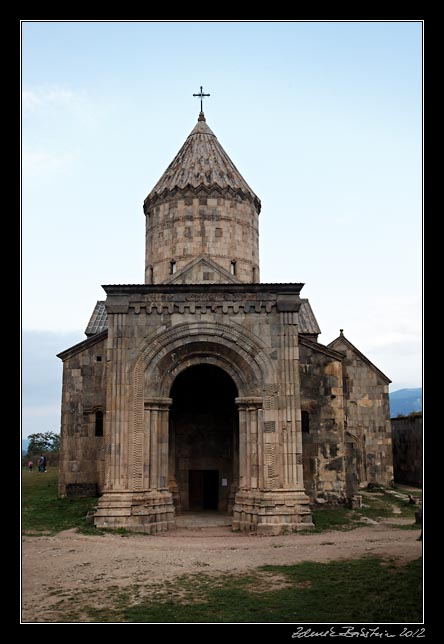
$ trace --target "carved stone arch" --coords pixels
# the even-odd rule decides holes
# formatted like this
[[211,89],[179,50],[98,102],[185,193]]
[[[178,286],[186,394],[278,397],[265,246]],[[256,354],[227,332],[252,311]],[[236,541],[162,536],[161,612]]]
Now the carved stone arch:
[[[275,379],[275,368],[269,356],[269,350],[259,337],[240,325],[233,322],[229,325],[212,322],[194,322],[179,324],[169,329],[157,331],[144,340],[138,356],[129,369],[134,373],[149,370],[154,373],[156,366],[169,354],[174,362],[174,350],[186,345],[198,342],[203,347],[208,342],[232,350],[232,356],[242,360],[256,375],[256,381],[263,383],[272,383]],[[156,395],[161,395],[160,388]]]
[[359,449],[363,449],[364,445],[363,439],[361,438],[356,434],[347,429],[345,433],[346,435],[346,442],[355,442],[361,448]]
[[[190,367],[198,365],[207,364],[219,367],[231,377],[236,386],[238,392],[250,391],[252,395],[260,395],[260,385],[257,381],[252,382],[251,375],[249,380],[247,370],[243,371],[238,364],[228,359],[227,356],[222,356],[217,353],[217,345],[213,347],[207,345],[205,352],[198,348],[185,347],[187,350],[186,357],[180,356],[169,369],[162,374],[161,370],[161,366],[159,366],[161,396],[169,397],[174,381],[178,375]],[[147,369],[146,377],[149,373]],[[146,382],[146,390],[148,389]]]
[[131,386],[129,436],[129,476],[131,489],[138,490],[142,485],[143,461],[144,399],[158,400],[160,405],[168,405],[170,390],[176,376],[189,366],[209,362],[220,367],[232,377],[240,397],[261,396],[265,387],[276,382],[277,375],[267,348],[260,339],[248,330],[235,323],[228,325],[211,322],[192,322],[178,325],[166,330],[157,331],[145,339],[138,356],[130,367],[130,376]]

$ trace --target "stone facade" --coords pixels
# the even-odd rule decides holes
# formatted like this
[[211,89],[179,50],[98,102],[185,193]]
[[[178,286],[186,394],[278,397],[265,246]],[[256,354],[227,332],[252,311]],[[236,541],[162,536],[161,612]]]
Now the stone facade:
[[346,496],[345,479],[344,404],[342,392],[343,356],[336,352],[316,342],[310,341],[301,336],[300,343],[301,411],[303,420],[302,433],[305,488],[311,499],[322,498],[327,501],[345,501]]
[[355,483],[378,483],[389,486],[393,480],[393,467],[389,399],[389,379],[358,350],[341,332],[340,336],[327,346],[344,354],[343,367],[343,381],[345,438],[347,453],[350,486],[354,485],[353,479],[356,477]]
[[106,406],[106,376],[107,332],[103,332],[58,355],[64,362],[63,374],[61,444],[59,471],[59,490],[62,495],[91,495],[102,491],[104,482],[104,445],[103,430]]
[[[107,409],[104,441],[112,448],[105,455],[105,485],[96,516],[96,526],[120,526],[124,516],[126,528],[154,531],[168,527],[175,519],[174,493],[179,496],[181,509],[187,509],[189,472],[208,469],[220,471],[231,496],[224,499],[223,509],[232,506],[234,528],[274,533],[311,526],[310,512],[303,484],[298,372],[297,321],[300,285],[188,285],[107,286],[108,340],[108,365],[113,365],[107,376]],[[237,408],[236,427],[227,432],[226,441],[233,441],[233,432],[239,447],[226,450],[227,464],[223,466],[206,445],[206,460],[197,459],[189,442],[176,457],[178,434],[170,423],[171,392],[176,379],[182,372],[198,365],[212,365],[229,376],[236,394],[233,403]],[[195,418],[192,422],[195,436],[197,422]],[[153,507],[146,503],[148,494]]]
[[410,484],[421,485],[423,473],[422,469],[423,453],[423,425],[422,414],[414,414],[404,417],[391,418],[391,422],[393,449],[393,458],[394,478],[395,482]]
[[146,281],[145,285],[104,286],[106,301],[97,303],[86,332],[87,340],[59,354],[64,363],[60,495],[101,494],[94,525],[152,533],[174,528],[176,514],[192,510],[217,511],[232,514],[232,528],[272,535],[313,527],[309,501],[345,502],[366,481],[388,482],[392,478],[387,391],[389,380],[342,335],[327,347],[316,341],[320,330],[307,299],[299,297],[303,284],[259,284],[258,221],[261,203],[217,141],[201,113],[199,121],[172,163],[143,203],[146,220]]

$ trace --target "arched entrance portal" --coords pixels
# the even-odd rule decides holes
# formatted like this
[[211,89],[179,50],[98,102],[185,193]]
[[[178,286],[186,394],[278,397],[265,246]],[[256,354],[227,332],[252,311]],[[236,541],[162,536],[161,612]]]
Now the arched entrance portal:
[[238,484],[239,470],[239,431],[238,410],[235,404],[238,391],[231,377],[222,368],[209,364],[198,364],[187,368],[176,377],[170,392],[172,403],[170,410],[169,437],[169,487],[172,492],[177,514],[184,511],[218,511],[224,513],[231,512]]
[[[99,527],[126,527],[132,530],[153,533],[176,527],[175,514],[190,506],[190,472],[202,472],[191,476],[192,486],[209,485],[207,502],[232,514],[232,529],[269,534],[278,534],[312,526],[308,498],[303,490],[301,434],[300,430],[295,317],[284,309],[280,318],[283,330],[275,342],[280,346],[267,347],[259,336],[231,320],[229,324],[209,321],[185,322],[166,329],[160,327],[143,341],[131,366],[119,362],[127,338],[120,334],[119,316],[113,327],[118,343],[112,354],[117,362],[109,391],[112,395],[104,431],[105,442],[105,489],[95,516],[95,525]],[[210,470],[217,473],[217,494],[211,482]],[[204,506],[203,498],[199,501],[197,490],[192,504]],[[181,306],[194,307],[194,299]],[[208,313],[214,304],[204,304]]]

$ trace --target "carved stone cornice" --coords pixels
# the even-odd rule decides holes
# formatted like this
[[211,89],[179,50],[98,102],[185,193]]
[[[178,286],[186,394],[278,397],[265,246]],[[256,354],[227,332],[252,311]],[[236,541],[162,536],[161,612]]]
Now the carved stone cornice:
[[195,301],[175,303],[176,302],[138,302],[130,305],[128,309],[133,309],[136,315],[142,312],[149,314],[177,313],[181,314],[188,313],[194,314],[195,313],[220,312],[221,310],[224,314],[253,313],[271,313],[276,304],[271,302],[221,301],[215,301],[211,298],[207,302],[198,297]]
[[301,303],[299,294],[304,284],[253,284],[239,283],[202,285],[202,284],[167,284],[154,285],[107,285],[103,287],[107,294],[106,308],[108,314],[119,313],[128,313],[130,309],[139,315],[143,310],[146,314],[159,313],[198,313],[219,312],[232,314],[243,313],[270,313],[275,309],[287,312],[297,312]]
[[164,190],[160,193],[151,194],[145,199],[143,207],[145,215],[149,215],[152,208],[161,203],[180,198],[204,196],[207,197],[219,197],[231,199],[236,199],[250,202],[255,208],[258,214],[261,212],[261,203],[258,197],[240,189],[235,190],[229,186],[221,187],[216,184],[210,186],[200,185],[195,187],[189,184],[182,188],[176,188],[172,190]]
[[303,283],[241,283],[231,284],[219,283],[206,285],[201,283],[197,284],[131,284],[101,285],[107,295],[114,298],[120,296],[132,297],[142,295],[153,297],[160,294],[163,296],[168,295],[174,295],[174,299],[196,293],[207,294],[242,295],[246,297],[250,294],[260,295],[262,300],[266,296],[276,295],[284,296],[284,300],[291,299],[294,303],[294,296],[298,296],[304,285]]
[[284,314],[290,315],[297,312],[301,304],[299,294],[304,284],[258,284],[232,283],[230,284],[212,284],[207,286],[200,284],[121,285],[112,285],[102,286],[108,295],[106,306],[108,313],[127,313],[131,308],[137,315],[142,311],[148,314],[157,313],[203,313],[221,311],[225,314],[250,313],[270,313],[276,308]]

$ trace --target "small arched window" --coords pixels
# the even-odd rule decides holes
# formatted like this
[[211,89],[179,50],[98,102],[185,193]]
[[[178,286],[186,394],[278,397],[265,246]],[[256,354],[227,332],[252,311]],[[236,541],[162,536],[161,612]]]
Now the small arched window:
[[231,261],[230,270],[232,275],[236,275],[236,261],[232,260],[234,261]]
[[301,415],[302,423],[302,432],[307,433],[308,433],[310,429],[309,425],[310,425],[309,413],[306,411],[302,411]]
[[170,263],[170,274],[172,275],[176,273],[176,261],[174,260],[173,259]]
[[95,414],[95,436],[98,437],[102,437],[103,435],[103,412],[99,410]]

